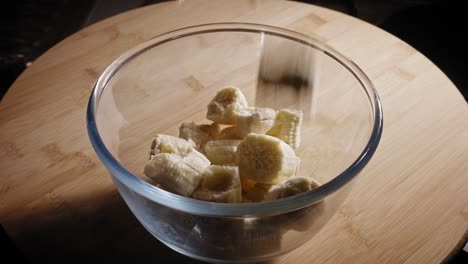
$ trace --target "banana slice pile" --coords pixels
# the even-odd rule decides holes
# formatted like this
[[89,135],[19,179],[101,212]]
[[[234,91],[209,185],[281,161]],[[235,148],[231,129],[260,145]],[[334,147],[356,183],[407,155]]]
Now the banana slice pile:
[[150,150],[150,159],[146,164],[144,170],[145,175],[154,180],[163,188],[174,193],[196,199],[214,202],[231,203],[270,201],[289,197],[316,188],[320,185],[312,178],[296,176],[301,162],[294,150],[300,146],[300,131],[302,123],[302,111],[291,109],[281,109],[277,111],[270,108],[249,106],[245,97],[239,88],[227,87],[220,90],[208,104],[206,118],[214,122],[207,124],[183,123],[179,130],[179,137],[159,134],[153,139]]

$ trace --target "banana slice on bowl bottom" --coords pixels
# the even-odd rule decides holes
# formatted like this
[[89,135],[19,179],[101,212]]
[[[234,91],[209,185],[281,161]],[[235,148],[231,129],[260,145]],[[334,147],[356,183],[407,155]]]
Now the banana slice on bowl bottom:
[[289,197],[305,192],[309,191],[316,188],[321,185],[316,181],[310,177],[296,176],[272,186],[267,192],[264,197],[264,201],[269,201],[281,199]]
[[[331,215],[326,213],[325,201],[323,200],[319,202],[304,208],[281,215],[279,222],[283,231],[285,232],[292,230],[303,232],[317,232],[329,219]],[[281,199],[289,197],[312,190],[319,187],[321,185],[317,181],[309,177],[297,176],[272,186],[265,195],[263,201],[269,201]]]
[[275,184],[276,185],[258,183],[254,184],[249,190],[243,192],[243,200],[248,203],[253,202],[271,201],[285,198],[309,191],[316,188],[320,186],[320,184],[312,178],[300,176],[294,176],[282,182]]

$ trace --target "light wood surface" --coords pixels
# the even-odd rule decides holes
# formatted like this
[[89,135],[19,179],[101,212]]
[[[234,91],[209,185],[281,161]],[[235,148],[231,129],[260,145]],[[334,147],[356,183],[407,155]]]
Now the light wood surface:
[[280,259],[281,263],[439,263],[453,250],[468,228],[468,107],[462,96],[445,75],[424,56],[397,38],[360,20],[323,8],[294,2],[242,0],[238,1],[181,1],[164,3],[131,11],[103,21],[74,34],[51,49],[32,64],[16,81],[5,96],[0,105],[0,222],[24,254],[34,263],[46,260],[87,262],[145,260],[149,258],[195,262],[163,246],[142,228],[122,201],[104,167],[94,153],[87,136],[85,118],[86,105],[94,83],[105,67],[126,50],[145,40],[167,31],[190,25],[214,22],[253,22],[283,27],[301,32],[323,40],[356,62],[369,76],[379,92],[384,110],[384,133],[376,154],[361,174],[346,202],[334,217],[316,237],[300,248]]

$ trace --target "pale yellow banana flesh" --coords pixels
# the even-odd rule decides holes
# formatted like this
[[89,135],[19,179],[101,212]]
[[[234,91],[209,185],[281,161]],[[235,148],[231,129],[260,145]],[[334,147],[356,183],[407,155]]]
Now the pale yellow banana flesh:
[[159,153],[173,153],[178,154],[184,156],[192,150],[193,146],[187,141],[183,139],[167,135],[161,134],[157,134],[153,140],[151,144],[150,154],[150,158],[155,155]]
[[202,175],[202,179],[199,188],[194,191],[191,198],[208,201],[226,203],[242,203],[242,193],[238,169],[236,166],[228,166],[212,165],[205,169]]
[[276,117],[276,111],[270,108],[256,108],[250,107],[240,111],[236,115],[236,120],[237,136],[242,139],[251,133],[261,134],[265,134],[274,126]]
[[302,123],[303,116],[303,112],[299,110],[285,109],[281,109],[278,113],[276,120],[276,124],[267,133],[267,134],[278,138],[282,140],[286,143],[290,145],[295,150],[300,144],[300,131]]
[[193,149],[184,156],[173,153],[160,153],[153,156],[146,164],[144,168],[144,172],[146,176],[154,180],[165,189],[177,194],[189,197],[199,185],[202,178],[201,174],[210,164],[208,160],[200,153]]
[[272,186],[264,197],[264,201],[269,201],[281,199],[296,195],[305,192],[309,191],[316,188],[320,186],[318,182],[311,178],[307,177],[297,176],[298,177],[293,177],[287,180]]
[[239,140],[219,140],[217,141],[209,141],[205,144],[204,148],[204,152],[206,156],[212,164],[217,165],[235,165],[237,162],[237,156],[236,154],[237,148],[241,141]]
[[236,112],[240,111],[244,109],[248,106],[247,101],[245,97],[239,88],[233,87],[227,87],[220,90],[210,102],[207,107],[208,109],[206,117],[214,122],[221,124],[231,125],[235,124],[235,120]]
[[190,141],[194,143],[195,147],[202,149],[205,143],[211,140],[216,140],[218,136],[220,131],[220,127],[217,123],[197,125],[193,122],[189,123],[184,123],[180,126],[179,131],[179,137],[184,139],[190,142]]
[[299,167],[300,160],[295,154],[294,150],[288,145],[277,138],[271,136],[252,133],[245,137],[239,145],[237,151],[239,171],[241,179],[249,179],[257,183],[275,184],[295,175]]

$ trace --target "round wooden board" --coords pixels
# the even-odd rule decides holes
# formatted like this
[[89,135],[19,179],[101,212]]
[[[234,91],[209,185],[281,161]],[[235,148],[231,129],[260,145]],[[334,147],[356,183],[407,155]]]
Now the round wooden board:
[[305,245],[280,259],[279,263],[439,263],[453,250],[468,228],[468,106],[456,88],[440,70],[419,52],[395,37],[367,23],[343,14],[315,6],[292,2],[278,1],[240,0],[222,1],[186,1],[168,2],[134,10],[97,23],[65,39],[34,62],[16,81],[5,96],[0,105],[0,221],[19,248],[32,263],[50,260],[61,262],[82,262],[113,261],[124,262],[150,260],[193,261],[165,247],[144,230],[124,204],[106,171],[93,151],[86,132],[85,111],[91,90],[100,73],[119,55],[135,45],[164,32],[191,25],[215,22],[252,22],[288,28],[323,40],[356,62],[369,76],[379,92],[384,110],[384,131],[381,143],[374,157],[359,177],[346,203],[320,233]]

